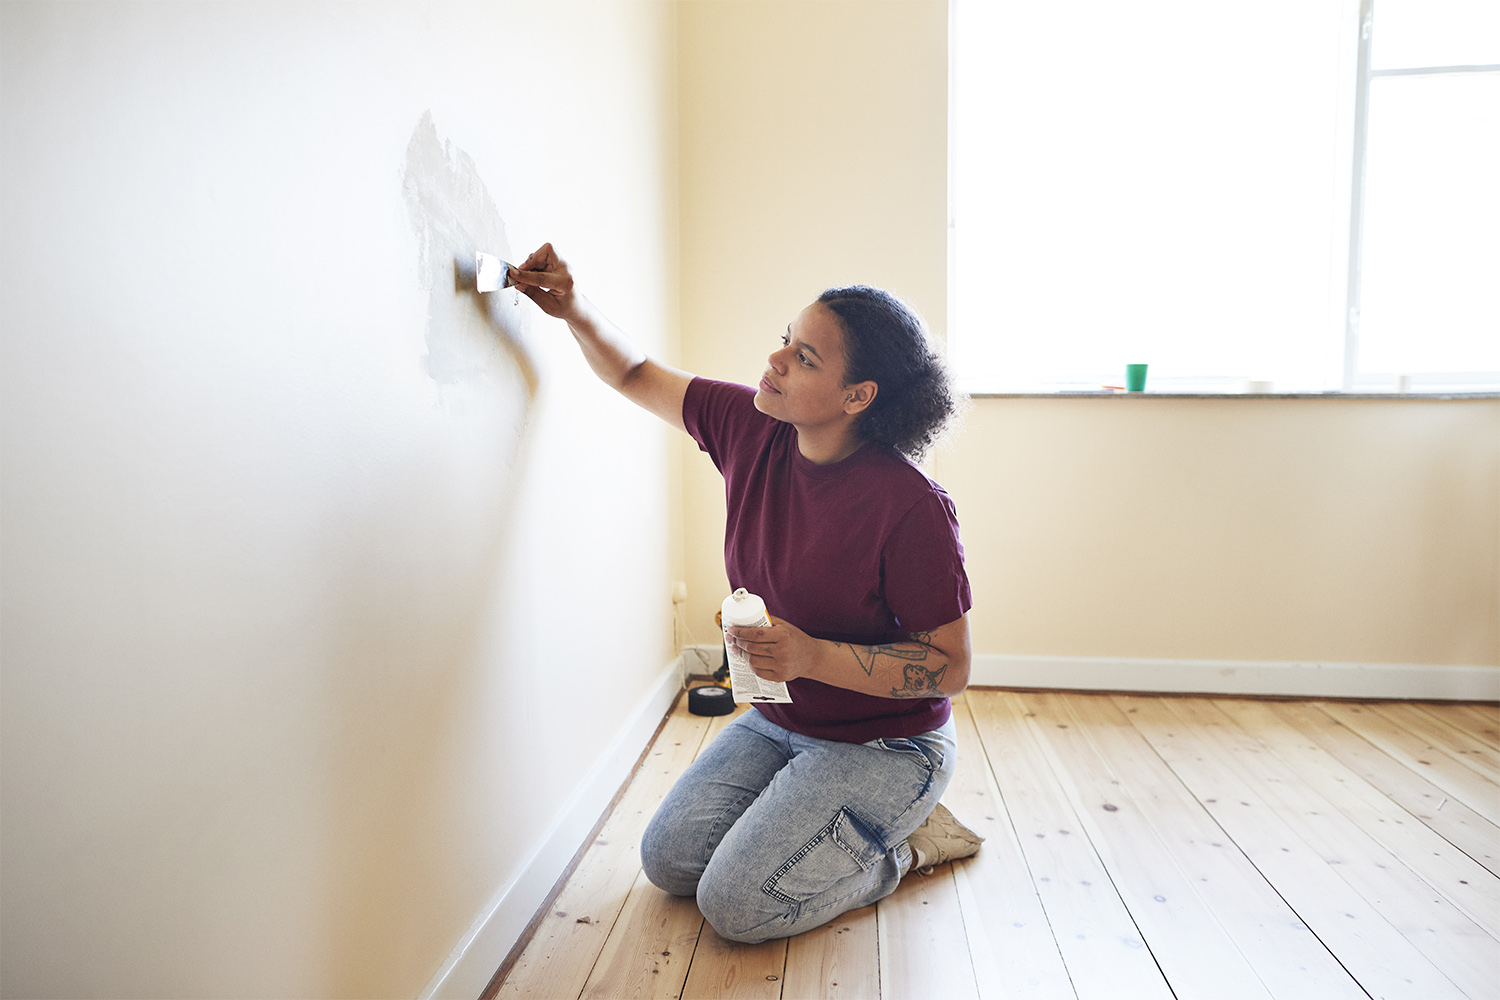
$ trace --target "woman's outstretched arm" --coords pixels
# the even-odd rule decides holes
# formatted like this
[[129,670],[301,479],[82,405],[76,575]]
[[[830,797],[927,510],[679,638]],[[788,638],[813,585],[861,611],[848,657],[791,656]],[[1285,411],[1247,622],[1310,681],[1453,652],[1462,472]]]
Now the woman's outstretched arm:
[[693,375],[652,360],[577,290],[567,263],[559,257],[550,244],[544,244],[521,265],[510,270],[510,280],[548,315],[565,320],[590,367],[601,380],[631,400],[680,430],[685,430],[682,413],[685,394]]

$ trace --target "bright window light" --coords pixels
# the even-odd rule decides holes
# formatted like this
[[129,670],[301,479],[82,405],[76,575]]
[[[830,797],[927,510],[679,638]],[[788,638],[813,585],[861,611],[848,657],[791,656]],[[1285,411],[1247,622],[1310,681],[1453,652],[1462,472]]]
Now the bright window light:
[[1500,109],[1500,73],[1376,77],[1371,82],[1364,213],[1364,247],[1360,297],[1359,370],[1363,373],[1459,372],[1470,369],[1500,371]]
[[1492,0],[1481,17],[1451,0],[1381,0],[1372,39],[1381,39],[1382,11],[1395,23],[1422,22],[1398,44],[1361,39],[1359,6],[1340,0],[1267,0],[1251,9],[1176,0],[1042,2],[1038,0],[953,0],[950,339],[955,368],[970,391],[1052,391],[1122,385],[1127,363],[1149,363],[1148,389],[1171,391],[1237,391],[1253,379],[1285,392],[1394,387],[1398,375],[1419,388],[1500,388],[1500,306],[1496,300],[1497,162],[1496,73],[1387,78],[1372,70],[1404,46],[1424,57],[1495,61],[1482,39]]
[[1374,9],[1376,30],[1372,31],[1372,70],[1382,70],[1400,68],[1494,64],[1500,60],[1500,5],[1490,0],[1379,0]]

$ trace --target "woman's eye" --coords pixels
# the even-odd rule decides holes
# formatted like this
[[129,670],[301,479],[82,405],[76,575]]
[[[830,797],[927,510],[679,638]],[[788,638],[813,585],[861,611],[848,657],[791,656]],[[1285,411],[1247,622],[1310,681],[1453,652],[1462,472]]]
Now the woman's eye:
[[789,345],[790,340],[789,335],[783,334],[780,338],[781,342],[784,347]]
[[801,362],[811,368],[812,364],[805,353],[799,352],[798,357]]

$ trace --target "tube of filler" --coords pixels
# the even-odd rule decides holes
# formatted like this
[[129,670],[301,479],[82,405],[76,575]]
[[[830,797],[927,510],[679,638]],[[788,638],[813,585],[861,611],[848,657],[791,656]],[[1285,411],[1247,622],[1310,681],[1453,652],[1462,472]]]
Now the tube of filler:
[[745,703],[790,703],[792,699],[785,683],[762,679],[754,673],[746,656],[737,650],[728,640],[727,630],[729,626],[768,626],[772,624],[762,599],[743,588],[738,588],[721,604],[722,620],[725,631],[725,644],[734,701]]

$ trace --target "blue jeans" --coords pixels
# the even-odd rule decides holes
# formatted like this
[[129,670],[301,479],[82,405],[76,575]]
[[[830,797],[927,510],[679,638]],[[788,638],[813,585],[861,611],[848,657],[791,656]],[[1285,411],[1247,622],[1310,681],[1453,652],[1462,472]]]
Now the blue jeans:
[[932,812],[951,778],[956,757],[954,723],[912,738],[885,738],[862,744],[824,740],[789,732],[752,709],[727,726],[677,781],[647,828],[640,848],[645,875],[659,888],[676,895],[695,895],[702,914],[722,938],[749,943],[790,936],[815,928],[849,910],[875,902],[893,891],[913,861],[906,839]]

